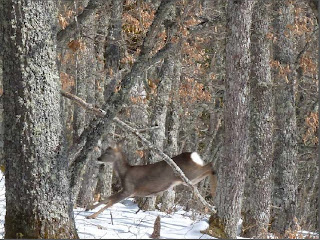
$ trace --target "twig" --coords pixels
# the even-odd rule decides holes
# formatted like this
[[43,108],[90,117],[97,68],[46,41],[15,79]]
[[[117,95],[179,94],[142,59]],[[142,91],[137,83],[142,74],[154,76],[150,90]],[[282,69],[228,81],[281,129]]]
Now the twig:
[[114,225],[112,212],[110,210],[111,221],[112,225]]
[[60,91],[62,95],[62,96],[66,97],[74,102],[78,105],[82,107],[88,111],[93,113],[101,117],[105,116],[106,112],[103,110],[99,108],[97,108],[91,104],[86,102],[82,99],[70,93],[66,92],[62,90]]
[[303,55],[309,47],[310,46],[310,42],[312,42],[312,39],[314,35],[315,35],[319,28],[315,28],[313,32],[311,33],[309,41],[308,40],[302,49],[298,54],[296,58],[295,63],[298,64]]
[[138,203],[138,209],[135,214],[136,214],[141,210],[142,210],[146,203],[148,199],[146,197],[143,202],[141,208]]
[[[132,127],[127,124],[116,117],[113,120],[118,126],[130,132],[136,136],[146,145],[156,153],[162,157],[174,171],[176,175],[178,175],[193,191],[195,195],[203,205],[209,209],[214,213],[216,213],[216,209],[208,203],[206,201],[201,195],[196,187],[192,185],[191,181],[188,179],[176,163],[167,155],[166,154],[156,147],[149,141],[139,133],[139,130]],[[83,100],[80,98],[70,93],[68,93],[61,91],[63,93],[62,95],[72,100],[85,109],[91,111],[91,112],[96,114],[100,117],[102,117],[107,113],[103,110],[98,108],[93,107],[92,104],[87,103]]]

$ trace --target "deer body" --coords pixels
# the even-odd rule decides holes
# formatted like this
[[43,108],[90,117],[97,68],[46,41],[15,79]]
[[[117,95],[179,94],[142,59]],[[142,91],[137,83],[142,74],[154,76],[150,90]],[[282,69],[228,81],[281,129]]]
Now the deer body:
[[[155,195],[180,184],[184,184],[183,180],[180,177],[176,176],[173,170],[164,160],[153,164],[133,166],[129,165],[124,154],[119,146],[113,147],[115,148],[110,147],[104,152],[98,160],[104,163],[113,163],[113,167],[121,181],[122,189],[121,191],[109,197],[105,200],[88,208],[89,209],[94,209],[102,204],[106,204],[106,206],[94,214],[87,218],[95,218],[105,209],[122,200],[129,197],[146,197]],[[192,153],[186,152],[172,158],[173,161],[179,166],[186,176],[192,183],[193,185],[198,183],[207,176],[211,175],[211,187],[212,193],[216,185],[217,180],[215,173],[212,168],[211,163],[205,165],[198,154],[195,152]]]

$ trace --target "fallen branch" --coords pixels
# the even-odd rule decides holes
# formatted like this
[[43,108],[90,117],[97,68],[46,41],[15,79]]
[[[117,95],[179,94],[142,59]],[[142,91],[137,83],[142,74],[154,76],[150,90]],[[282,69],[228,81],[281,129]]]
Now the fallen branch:
[[[191,181],[187,178],[183,172],[175,162],[167,155],[162,151],[156,147],[149,141],[139,133],[139,130],[132,127],[127,124],[116,117],[113,120],[119,127],[130,132],[136,136],[146,145],[165,160],[172,169],[174,170],[175,174],[179,176],[193,191],[195,195],[199,200],[202,204],[214,213],[216,213],[216,210],[214,206],[212,206],[208,203],[206,201],[201,195],[196,187],[192,185]],[[61,90],[61,94],[66,97],[73,101],[80,106],[89,111],[96,114],[97,116],[101,117],[105,116],[106,112],[104,110],[97,108],[93,106],[89,103],[87,103],[82,99],[70,93],[67,93]]]

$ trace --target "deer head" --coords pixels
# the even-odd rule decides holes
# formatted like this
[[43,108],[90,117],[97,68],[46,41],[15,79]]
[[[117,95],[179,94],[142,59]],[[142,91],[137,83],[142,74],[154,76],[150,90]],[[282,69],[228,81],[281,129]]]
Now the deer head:
[[121,161],[123,157],[122,148],[122,143],[117,143],[119,144],[113,144],[103,151],[101,155],[97,160],[100,162],[105,163],[113,163],[117,161]]
[[[102,211],[116,203],[126,198],[135,196],[142,197],[152,196],[162,192],[180,184],[184,183],[180,177],[176,176],[173,170],[164,160],[153,164],[132,166],[127,162],[126,157],[122,150],[122,144],[120,143],[109,147],[102,153],[98,161],[105,163],[113,163],[114,170],[120,178],[122,187],[121,191],[112,195],[103,201],[87,208],[87,210],[96,208],[102,204],[106,204],[106,206],[95,213],[86,218],[96,218]],[[180,168],[193,185],[197,183],[206,177],[210,175],[212,196],[214,197],[217,180],[217,177],[212,167],[211,163],[205,164],[197,152],[184,152],[172,158],[172,159]]]

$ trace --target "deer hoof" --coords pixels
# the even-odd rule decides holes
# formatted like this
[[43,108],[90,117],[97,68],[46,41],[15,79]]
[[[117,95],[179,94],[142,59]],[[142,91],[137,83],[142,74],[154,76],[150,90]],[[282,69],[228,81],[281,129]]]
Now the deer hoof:
[[93,213],[92,215],[86,216],[86,219],[95,219],[96,217]]

